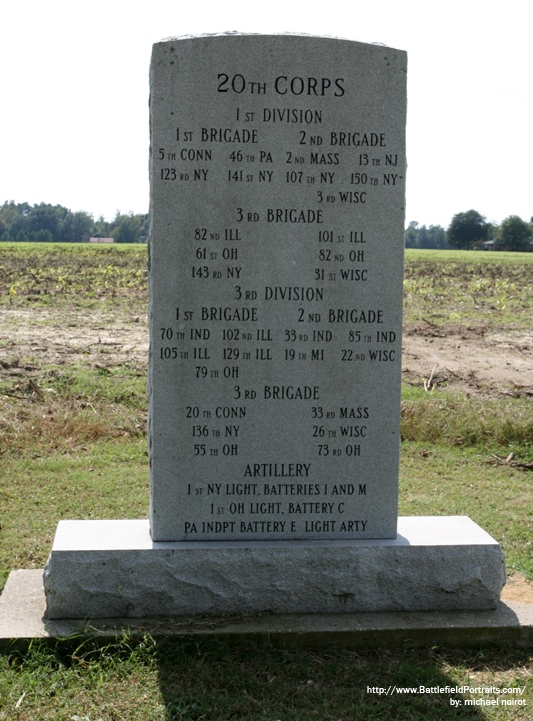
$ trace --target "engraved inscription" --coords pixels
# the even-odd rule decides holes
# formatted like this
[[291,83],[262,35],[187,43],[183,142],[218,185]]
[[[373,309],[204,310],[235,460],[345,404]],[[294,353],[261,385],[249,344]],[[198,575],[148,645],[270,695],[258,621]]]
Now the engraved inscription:
[[[152,63],[150,382],[151,521],[153,540],[347,539],[391,537],[395,532],[397,509],[405,145],[405,57],[400,51],[342,41],[273,35],[267,47],[255,44],[252,36],[237,36],[228,44],[221,37],[168,41],[155,45]],[[339,51],[328,55],[327,42]]]

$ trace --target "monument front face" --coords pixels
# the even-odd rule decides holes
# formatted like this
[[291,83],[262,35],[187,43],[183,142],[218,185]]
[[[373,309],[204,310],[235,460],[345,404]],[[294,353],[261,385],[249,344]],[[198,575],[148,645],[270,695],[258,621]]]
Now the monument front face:
[[341,40],[300,36],[247,36],[233,35],[168,40],[154,45],[151,72],[150,406],[151,526],[152,540],[360,539],[396,536],[398,482],[405,157],[406,53],[389,48]]

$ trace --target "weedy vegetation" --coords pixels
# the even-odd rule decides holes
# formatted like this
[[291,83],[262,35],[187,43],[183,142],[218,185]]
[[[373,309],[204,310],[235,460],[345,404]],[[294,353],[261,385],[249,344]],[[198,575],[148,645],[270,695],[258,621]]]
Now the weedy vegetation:
[[[146,516],[148,500],[148,472],[146,442],[146,353],[138,348],[146,343],[146,246],[103,246],[3,243],[0,249],[0,463],[0,587],[12,568],[43,568],[60,518],[133,518]],[[49,644],[35,640],[25,652],[9,649],[0,654],[0,720],[147,721],[316,721],[488,719],[531,719],[533,659],[527,650],[378,649],[370,652],[286,650],[245,642],[236,646],[213,640],[133,640],[126,636],[107,646],[81,636]],[[468,515],[501,543],[509,570],[533,580],[532,538],[533,400],[529,395],[462,394],[420,378],[403,386],[400,509],[402,515]],[[405,278],[405,322],[430,324],[443,334],[458,326],[514,333],[530,329],[533,312],[533,254],[408,251]],[[376,695],[368,687],[413,686],[521,687],[526,706],[451,707],[449,694]],[[133,341],[116,344],[103,338],[110,328],[119,335],[125,327]],[[76,346],[69,345],[67,329],[80,336]]]
[[480,328],[504,328],[508,330],[531,329],[531,319],[533,315],[533,298],[531,294],[533,271],[533,253],[511,253],[499,252],[407,250],[404,286],[404,318],[405,322],[428,321],[438,327],[465,324],[474,325]]
[[46,306],[53,304],[55,309],[66,303],[73,303],[81,307],[94,304],[101,308],[109,304],[115,307],[122,300],[131,300],[135,298],[145,298],[147,281],[146,246],[141,244],[108,246],[95,244],[3,243],[0,249],[0,302],[4,305]]

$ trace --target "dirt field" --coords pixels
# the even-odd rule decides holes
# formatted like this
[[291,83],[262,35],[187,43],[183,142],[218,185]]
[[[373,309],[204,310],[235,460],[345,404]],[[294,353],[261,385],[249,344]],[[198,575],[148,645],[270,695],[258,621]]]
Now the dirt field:
[[[4,308],[0,309],[0,364],[6,373],[17,375],[36,372],[44,365],[55,365],[84,363],[109,366],[125,364],[142,368],[147,366],[148,344],[147,317],[142,306],[130,314],[110,311],[91,314],[74,309]],[[423,322],[405,324],[403,343],[403,377],[409,384],[422,385],[425,381],[431,385],[473,394],[533,397],[533,331],[495,330],[449,326],[439,327]]]
[[148,332],[146,312],[129,315],[111,311],[80,314],[79,310],[28,308],[0,308],[0,364],[6,371],[16,375],[35,372],[44,365],[73,365],[81,362],[91,365],[104,365],[108,367],[125,364],[129,366],[147,367],[148,357]]
[[533,397],[533,331],[523,332],[509,330],[487,331],[482,327],[476,329],[448,326],[440,329],[424,322],[423,324],[407,324],[404,328],[402,374],[406,381],[413,384],[427,382],[458,391],[479,395],[510,395],[516,397]]

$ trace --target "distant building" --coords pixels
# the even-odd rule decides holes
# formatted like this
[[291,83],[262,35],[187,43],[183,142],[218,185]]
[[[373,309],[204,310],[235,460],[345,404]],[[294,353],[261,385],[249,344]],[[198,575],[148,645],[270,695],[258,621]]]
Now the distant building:
[[476,242],[473,246],[474,250],[494,250],[495,248],[495,241],[493,240],[487,240],[485,241],[480,241]]
[[114,238],[112,237],[90,237],[89,240],[90,243],[114,243]]

